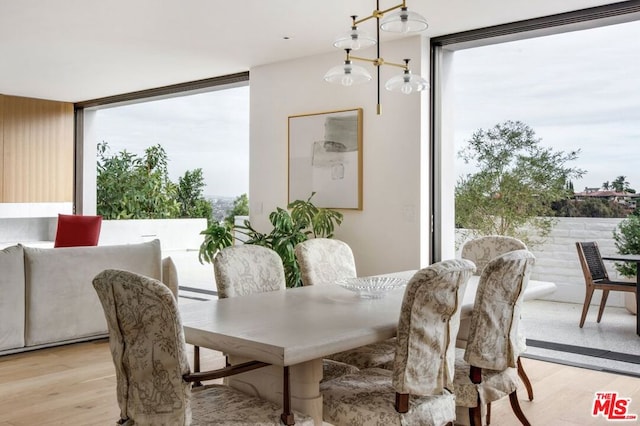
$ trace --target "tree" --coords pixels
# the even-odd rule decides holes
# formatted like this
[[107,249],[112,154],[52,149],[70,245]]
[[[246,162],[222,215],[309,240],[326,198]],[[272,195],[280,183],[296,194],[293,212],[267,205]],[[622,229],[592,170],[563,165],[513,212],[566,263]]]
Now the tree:
[[547,235],[554,222],[551,206],[554,201],[565,199],[572,195],[567,189],[567,182],[583,175],[585,171],[566,165],[577,158],[579,151],[564,152],[542,147],[532,128],[519,121],[507,121],[487,130],[480,129],[473,134],[466,148],[460,151],[459,156],[467,163],[474,162],[479,170],[475,173],[459,178],[455,190],[456,210],[456,226],[475,230],[484,235],[510,235],[521,239],[529,244],[536,243],[525,231],[525,227],[533,227],[542,238]]
[[192,171],[187,170],[182,177],[179,177],[177,192],[177,199],[180,205],[180,217],[204,218],[211,219],[213,210],[210,201],[204,197],[203,192],[205,185],[204,179],[201,168],[197,168]]
[[605,181],[602,185],[602,189],[606,191],[611,189],[611,186],[609,181]]
[[[97,212],[105,219],[148,219],[190,217],[210,217],[210,205],[202,196],[203,179],[201,169],[191,172],[187,171],[178,186],[169,179],[168,168],[168,158],[164,149],[159,144],[146,149],[143,156],[138,156],[125,150],[113,155],[109,154],[108,142],[98,143],[97,180]],[[203,203],[209,204],[209,216],[199,216],[207,213],[207,208]]]
[[634,189],[630,188],[629,183],[630,182],[626,181],[626,176],[619,176],[611,183],[611,187],[614,191],[619,192],[633,193],[637,192]]
[[[613,232],[613,240],[614,238],[616,248],[619,254],[636,254],[640,252],[640,217],[636,214],[631,214],[624,220],[620,222]],[[629,278],[636,277],[636,270],[637,266],[635,262],[622,262],[620,263],[615,263],[615,269],[622,275]]]
[[239,196],[234,200],[233,204],[233,208],[225,218],[225,222],[231,225],[234,225],[235,216],[245,216],[249,215],[249,201],[246,193]]
[[559,217],[590,217],[613,218],[620,218],[627,217],[630,211],[622,205],[613,201],[599,198],[588,198],[583,200],[565,199],[552,203],[552,208],[555,212],[555,215]]

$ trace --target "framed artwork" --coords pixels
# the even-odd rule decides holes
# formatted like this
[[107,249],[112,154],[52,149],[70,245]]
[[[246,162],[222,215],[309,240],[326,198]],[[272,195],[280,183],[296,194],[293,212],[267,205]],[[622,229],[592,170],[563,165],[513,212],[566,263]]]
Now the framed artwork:
[[315,192],[312,201],[317,207],[362,210],[362,108],[354,109],[290,116],[288,120],[288,198],[289,202],[300,199],[305,201]]

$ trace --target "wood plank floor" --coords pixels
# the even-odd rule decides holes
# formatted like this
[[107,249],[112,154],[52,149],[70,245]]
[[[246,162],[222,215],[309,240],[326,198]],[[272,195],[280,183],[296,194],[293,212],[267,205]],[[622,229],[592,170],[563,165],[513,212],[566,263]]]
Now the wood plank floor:
[[[0,357],[0,426],[67,425],[114,425],[119,413],[115,395],[115,375],[107,341],[102,341],[77,344]],[[591,416],[594,394],[598,391],[618,391],[621,397],[631,398],[630,413],[640,414],[640,379],[561,365],[529,359],[522,360],[534,386],[535,399],[532,403],[526,400],[524,391],[519,392],[521,406],[533,425],[603,425],[611,423],[601,417],[595,418]],[[491,424],[495,426],[510,426],[519,424],[512,412],[507,398],[493,404]],[[222,365],[223,359],[218,352],[202,350],[202,369],[217,368]],[[617,422],[623,424],[629,424],[634,422]]]

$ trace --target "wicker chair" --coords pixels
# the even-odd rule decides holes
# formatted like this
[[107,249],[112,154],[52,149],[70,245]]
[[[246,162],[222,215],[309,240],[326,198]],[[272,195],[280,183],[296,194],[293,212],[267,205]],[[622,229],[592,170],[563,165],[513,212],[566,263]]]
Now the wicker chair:
[[585,281],[586,291],[581,318],[579,325],[581,329],[584,324],[592,297],[595,290],[602,290],[602,296],[598,313],[597,322],[600,323],[608,297],[609,291],[637,292],[636,283],[634,282],[614,281],[610,280],[606,269],[600,254],[598,246],[596,242],[575,242]]

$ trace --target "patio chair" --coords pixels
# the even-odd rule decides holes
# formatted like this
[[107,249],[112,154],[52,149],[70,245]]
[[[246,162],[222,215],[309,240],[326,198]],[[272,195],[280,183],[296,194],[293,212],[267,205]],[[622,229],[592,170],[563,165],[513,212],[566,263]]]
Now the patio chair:
[[597,290],[602,290],[602,296],[598,313],[597,323],[600,323],[607,299],[610,291],[619,291],[637,293],[635,282],[614,281],[610,280],[599,250],[598,246],[596,242],[576,242],[576,246],[585,281],[586,291],[581,318],[579,325],[581,329],[584,324],[594,291]]
[[463,419],[468,412],[470,426],[479,426],[483,424],[482,419],[486,417],[486,424],[490,424],[490,403],[508,395],[513,411],[523,425],[528,426],[529,423],[521,409],[517,398],[518,376],[517,366],[520,354],[523,350],[518,329],[523,296],[535,259],[528,250],[518,250],[509,252],[490,261],[485,267],[480,278],[470,322],[469,339],[465,350],[456,349],[456,358],[454,387],[458,409],[457,415],[458,420]]
[[[516,250],[526,250],[527,246],[521,241],[513,237],[500,235],[492,235],[476,238],[468,241],[462,246],[461,258],[473,261],[476,265],[476,275],[480,275],[485,266],[492,260],[501,255]],[[534,398],[533,387],[520,359],[518,357],[517,366],[518,373],[527,390],[528,397],[531,402]],[[469,328],[469,320],[464,320],[461,325],[459,335],[457,338],[457,347],[465,349],[467,342],[467,336]],[[520,344],[524,351],[526,348],[526,338],[521,327],[519,338],[521,340]]]
[[[190,373],[183,328],[176,302],[170,290],[160,281],[126,271],[106,270],[94,277],[93,284],[103,307],[108,326],[110,347],[116,371],[117,397],[120,413],[119,425],[193,425],[265,424],[280,425],[282,420],[287,424],[313,425],[313,420],[307,415],[286,410],[278,405],[244,393],[228,386],[218,384],[210,385],[191,391],[193,381],[217,379],[267,366],[264,362],[253,361],[208,372]],[[289,407],[290,397],[285,383],[283,401],[283,407]]]
[[[348,244],[340,240],[324,238],[313,238],[297,244],[295,248],[295,255],[300,268],[303,285],[321,285],[334,284],[341,279],[357,277],[355,261],[352,250]],[[342,352],[328,356],[327,359],[355,366],[360,369],[375,367],[383,367],[392,368],[395,351],[395,337],[385,341],[371,344],[355,349]]]
[[455,419],[455,399],[450,391],[454,374],[455,347],[454,340],[458,328],[463,295],[469,278],[476,268],[470,261],[455,259],[436,263],[415,273],[406,287],[399,318],[397,342],[393,370],[377,368],[365,369],[358,372],[321,383],[323,402],[323,420],[334,425],[414,425],[439,426],[452,423]]

